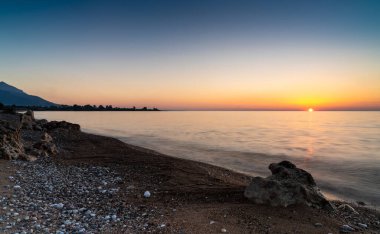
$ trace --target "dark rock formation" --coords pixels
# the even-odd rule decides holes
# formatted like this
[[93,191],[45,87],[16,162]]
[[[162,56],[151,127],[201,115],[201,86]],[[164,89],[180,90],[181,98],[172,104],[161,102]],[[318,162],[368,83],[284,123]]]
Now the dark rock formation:
[[78,130],[80,129],[79,125],[67,123],[68,122],[54,122],[50,123],[45,120],[35,120],[33,111],[28,111],[23,114],[8,114],[0,113],[0,158],[11,160],[21,159],[19,160],[33,161],[40,157],[45,157],[55,155],[59,152],[51,136],[46,131],[50,129],[61,128],[72,130]]
[[55,155],[59,153],[57,148],[55,144],[53,143],[53,139],[49,134],[45,132],[42,136],[40,141],[36,143],[33,145],[32,154],[38,156],[44,156]]
[[33,127],[35,124],[35,120],[33,111],[28,110],[27,112],[22,115],[21,116],[21,124],[23,129],[33,129]]
[[52,122],[48,122],[42,126],[45,128],[49,131],[59,128],[70,130],[76,131],[80,131],[80,125],[76,124],[74,124],[64,121],[50,121]]
[[24,153],[24,149],[23,145],[20,140],[19,130],[18,126],[6,121],[1,120],[0,123],[0,158],[4,158],[10,160],[17,159],[20,154]]
[[296,167],[295,165],[288,161],[283,161],[279,163],[273,163],[269,165],[272,175],[266,178],[258,177],[254,177],[252,181],[245,191],[244,195],[255,203],[260,204],[267,204],[273,206],[281,206],[286,207],[290,205],[301,204],[319,208],[334,209],[334,208],[330,203],[323,195],[317,186],[311,174],[304,170]]

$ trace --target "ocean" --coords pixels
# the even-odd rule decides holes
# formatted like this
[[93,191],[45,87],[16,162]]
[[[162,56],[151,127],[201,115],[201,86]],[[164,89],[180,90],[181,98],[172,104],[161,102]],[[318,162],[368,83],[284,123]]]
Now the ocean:
[[127,143],[151,149],[172,156],[205,162],[251,175],[267,176],[271,174],[267,166],[273,162],[288,160],[311,173],[322,190],[329,198],[353,201],[363,201],[373,206],[380,206],[380,112],[350,112],[346,111],[328,112],[317,111],[311,112],[291,111],[287,112],[283,111],[162,111],[158,112],[35,112],[36,118],[51,120],[63,120],[80,124],[83,131],[117,138]]

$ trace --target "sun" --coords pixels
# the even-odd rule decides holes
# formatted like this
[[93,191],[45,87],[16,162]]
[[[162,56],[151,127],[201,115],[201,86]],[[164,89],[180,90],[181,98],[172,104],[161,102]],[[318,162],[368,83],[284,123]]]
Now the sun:
[[309,112],[313,112],[315,110],[313,108],[309,108],[308,111]]

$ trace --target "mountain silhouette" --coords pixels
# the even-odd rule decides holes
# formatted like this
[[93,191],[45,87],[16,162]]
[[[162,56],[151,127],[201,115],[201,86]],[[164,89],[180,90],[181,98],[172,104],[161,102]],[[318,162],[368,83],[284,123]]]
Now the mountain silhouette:
[[41,98],[37,96],[30,95],[17,88],[10,85],[4,82],[0,82],[0,103],[2,103],[5,105],[27,106],[38,106],[45,107],[56,106],[57,104],[48,101]]

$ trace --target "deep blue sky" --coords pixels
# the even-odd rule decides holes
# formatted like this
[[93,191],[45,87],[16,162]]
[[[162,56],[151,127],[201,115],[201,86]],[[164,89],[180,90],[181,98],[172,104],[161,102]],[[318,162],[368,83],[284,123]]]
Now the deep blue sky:
[[7,43],[11,46],[20,43],[30,42],[36,45],[50,44],[57,45],[61,43],[69,45],[84,43],[99,44],[112,47],[112,43],[122,44],[126,41],[139,44],[165,41],[170,43],[185,39],[206,39],[215,40],[214,36],[236,37],[243,36],[258,36],[275,32],[306,34],[329,36],[345,36],[363,38],[374,40],[378,39],[380,31],[380,2],[375,0],[359,0],[297,1],[293,0],[285,1],[249,1],[201,0],[183,1],[179,0],[169,1],[149,0],[127,1],[104,1],[90,0],[86,1],[76,0],[71,1],[31,0],[22,1],[14,0],[6,1],[2,0],[0,4],[0,21],[2,42]]
[[[247,69],[257,65],[255,61],[272,56],[277,62],[270,61],[263,66],[270,67],[287,60],[302,61],[305,54],[309,53],[310,57],[320,58],[312,63],[319,64],[324,62],[323,56],[332,58],[339,57],[357,57],[360,61],[351,61],[348,65],[371,62],[376,63],[380,53],[380,1],[372,0],[268,1],[229,1],[221,0],[161,1],[157,0],[119,1],[76,0],[70,1],[11,0],[7,1],[1,0],[0,5],[0,79],[35,93],[41,93],[57,102],[73,102],[78,99],[90,103],[92,99],[82,90],[72,90],[71,99],[67,97],[68,88],[75,84],[86,85],[93,82],[95,92],[101,87],[113,90],[118,94],[107,99],[107,93],[103,92],[101,97],[115,104],[126,105],[132,102],[183,108],[210,107],[219,100],[209,100],[206,104],[199,100],[192,103],[189,97],[198,90],[203,97],[213,86],[217,86],[214,95],[227,95],[232,103],[243,96],[253,98],[274,90],[247,90],[235,87],[234,79],[238,79],[242,86],[264,86],[263,80],[281,79],[274,75]],[[178,103],[170,104],[169,100],[179,94],[167,95],[160,101],[155,102],[159,93],[149,91],[155,87],[161,88],[169,86],[173,89],[183,91],[184,95]],[[128,95],[124,96],[115,84],[126,88],[132,86],[143,91],[139,98],[135,99]],[[241,74],[234,75],[234,71],[247,61],[244,67],[250,75],[250,80]],[[208,88],[202,91],[198,84],[203,80],[202,76],[207,76],[204,86]],[[284,77],[289,77],[292,63],[284,69]],[[291,80],[286,80],[290,88],[296,84]],[[225,90],[233,82],[234,91]],[[330,69],[321,66],[317,72]],[[226,64],[231,68],[220,74],[222,69],[226,69]],[[223,85],[218,88],[219,76]],[[373,105],[380,101],[374,98]],[[378,75],[378,70],[370,72]],[[54,89],[51,94],[46,89]],[[63,89],[56,89],[59,84]],[[331,57],[327,51],[332,51]]]

